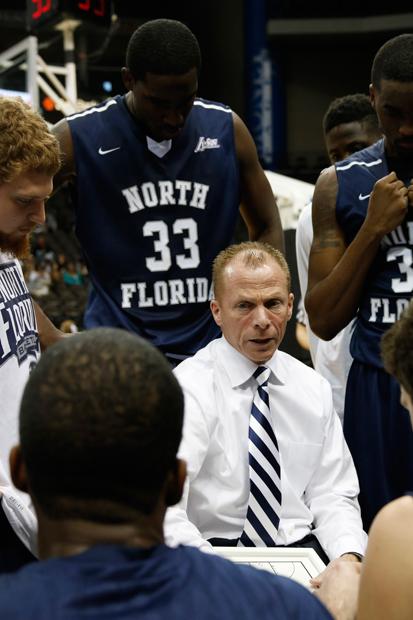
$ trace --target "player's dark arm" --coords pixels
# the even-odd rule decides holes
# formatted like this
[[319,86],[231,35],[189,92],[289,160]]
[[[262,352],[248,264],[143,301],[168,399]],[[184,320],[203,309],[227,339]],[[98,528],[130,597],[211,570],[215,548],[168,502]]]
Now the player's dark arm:
[[309,272],[307,293],[305,299],[305,304],[312,330],[320,337],[326,340],[330,339],[346,326],[356,313],[368,271],[376,255],[382,237],[393,229],[402,221],[407,205],[407,189],[403,192],[403,185],[393,173],[376,182],[369,203],[366,219],[352,242],[347,247],[343,234],[338,225],[335,214],[337,191],[337,181],[335,168],[331,167],[321,174],[316,184],[312,204],[314,237],[309,260]]
[[59,143],[62,156],[62,165],[58,172],[53,179],[54,192],[66,182],[71,180],[75,174],[75,164],[72,139],[70,129],[67,120],[63,119],[53,126],[52,131]]
[[64,333],[55,326],[46,315],[37,303],[33,300],[34,307],[40,343],[42,351],[48,347],[69,335]]
[[260,164],[254,142],[247,128],[241,119],[233,112],[236,151],[239,163],[240,175],[241,203],[240,211],[247,227],[250,240],[266,241],[283,252],[285,252],[283,231],[276,201],[270,185]]

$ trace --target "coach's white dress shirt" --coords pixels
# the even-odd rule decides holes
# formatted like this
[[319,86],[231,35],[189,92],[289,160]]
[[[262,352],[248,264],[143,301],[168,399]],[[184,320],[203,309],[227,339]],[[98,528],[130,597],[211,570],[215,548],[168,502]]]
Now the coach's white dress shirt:
[[[180,363],[174,371],[185,393],[185,409],[184,432],[178,456],[187,461],[188,477],[183,498],[177,506],[168,509],[165,522],[165,535],[168,545],[189,544],[211,551],[208,539],[214,537],[234,539],[241,535],[247,510],[249,491],[248,436],[250,410],[257,384],[252,375],[257,366],[243,356],[222,337],[213,341],[194,356]],[[349,551],[364,554],[368,536],[363,532],[357,496],[359,491],[358,481],[352,459],[344,439],[339,419],[333,408],[331,389],[327,381],[312,369],[285,353],[278,350],[267,364],[271,370],[269,381],[270,408],[281,459],[282,506],[276,543],[282,545],[292,544],[313,532],[331,560]]]

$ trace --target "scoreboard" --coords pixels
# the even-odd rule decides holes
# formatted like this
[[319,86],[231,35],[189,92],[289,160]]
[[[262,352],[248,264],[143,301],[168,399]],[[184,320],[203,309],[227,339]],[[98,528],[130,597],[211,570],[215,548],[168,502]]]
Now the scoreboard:
[[111,22],[112,9],[110,0],[26,0],[26,21],[27,29],[33,32],[44,26],[52,24],[60,20],[69,18],[76,19],[82,22],[88,22],[98,26],[109,27]]

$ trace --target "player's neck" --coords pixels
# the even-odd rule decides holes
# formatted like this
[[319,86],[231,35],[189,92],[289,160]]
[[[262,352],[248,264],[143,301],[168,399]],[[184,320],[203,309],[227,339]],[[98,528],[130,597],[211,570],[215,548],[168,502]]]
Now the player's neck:
[[134,105],[134,100],[131,92],[129,91],[126,95],[125,97],[126,105],[130,113],[136,118],[136,111]]
[[394,171],[399,179],[408,184],[413,176],[413,158],[405,159],[401,159],[396,157],[392,157],[387,155],[387,161],[389,172]]
[[81,553],[94,546],[101,545],[117,545],[142,548],[149,548],[163,543],[163,515],[146,515],[138,513],[134,518],[125,520],[121,517],[119,521],[110,523],[80,518],[54,519],[38,515],[39,526],[38,533],[38,551],[40,559],[44,559],[74,555]]

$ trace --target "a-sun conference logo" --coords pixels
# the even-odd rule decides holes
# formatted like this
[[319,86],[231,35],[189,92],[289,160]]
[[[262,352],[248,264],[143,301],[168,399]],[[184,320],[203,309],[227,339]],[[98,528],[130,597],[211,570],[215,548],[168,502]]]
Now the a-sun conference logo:
[[218,138],[210,138],[202,136],[201,136],[198,141],[197,145],[194,151],[195,153],[205,151],[203,150],[212,149],[217,149],[221,147]]

